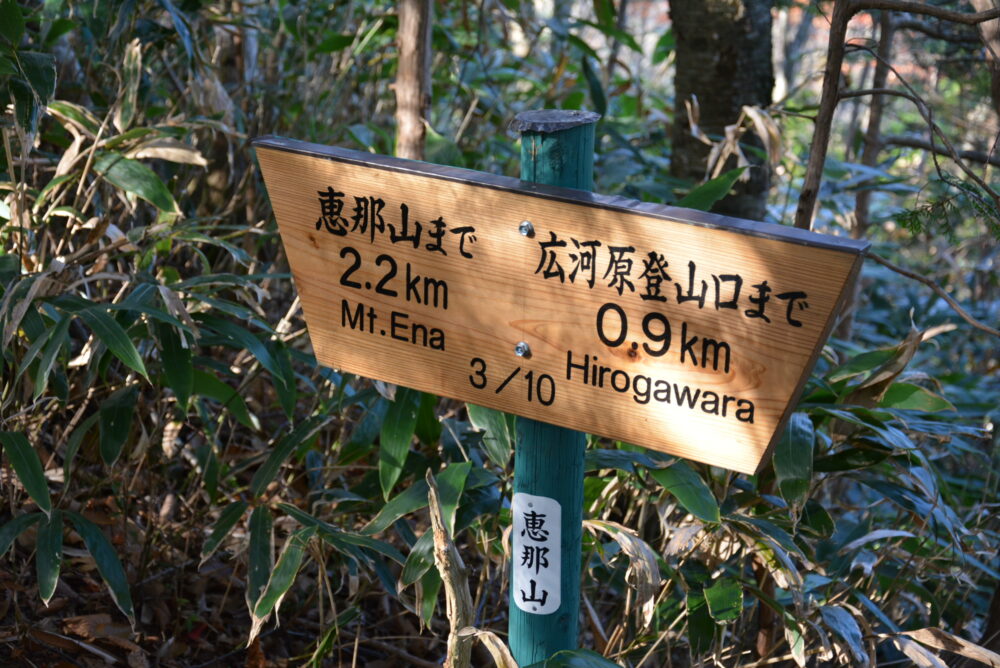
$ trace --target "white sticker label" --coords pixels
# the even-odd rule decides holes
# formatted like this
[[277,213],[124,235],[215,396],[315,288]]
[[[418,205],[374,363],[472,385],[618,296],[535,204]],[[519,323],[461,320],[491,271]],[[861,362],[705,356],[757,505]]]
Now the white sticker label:
[[529,613],[542,615],[554,613],[559,609],[561,590],[561,507],[557,501],[547,497],[519,493],[514,495],[512,503],[513,525],[512,535],[513,565],[512,589],[514,601],[518,608]]

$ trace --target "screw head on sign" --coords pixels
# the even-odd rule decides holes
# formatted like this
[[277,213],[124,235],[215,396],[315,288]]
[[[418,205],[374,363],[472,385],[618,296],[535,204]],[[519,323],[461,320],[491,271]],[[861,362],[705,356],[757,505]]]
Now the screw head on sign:
[[524,236],[530,237],[534,235],[534,228],[532,222],[528,220],[523,220],[519,225],[519,232]]
[[514,350],[515,354],[520,357],[530,357],[530,349],[529,345],[525,342],[521,341],[516,344]]

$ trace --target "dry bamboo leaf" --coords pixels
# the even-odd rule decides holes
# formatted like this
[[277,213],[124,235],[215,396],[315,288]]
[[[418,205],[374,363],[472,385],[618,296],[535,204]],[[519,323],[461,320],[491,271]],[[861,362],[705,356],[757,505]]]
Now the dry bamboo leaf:
[[58,163],[54,176],[54,178],[70,173],[76,161],[80,155],[82,146],[86,138],[84,135],[78,133],[73,130],[73,126],[69,126],[74,134],[74,139],[71,145],[65,152]]
[[907,636],[923,644],[939,650],[945,650],[980,662],[992,668],[1000,668],[1000,655],[975,643],[937,628],[930,627],[913,631],[901,632],[901,635]]
[[935,655],[918,643],[908,638],[902,637],[896,637],[892,639],[895,646],[914,662],[914,664],[920,668],[947,668],[946,664]]
[[783,150],[780,132],[776,122],[765,110],[755,106],[742,106],[742,113],[751,120],[755,132],[761,140],[767,153],[768,161],[772,168],[777,167],[783,156]]
[[618,543],[622,550],[629,557],[629,567],[626,574],[626,581],[634,587],[639,605],[635,615],[643,631],[647,629],[652,621],[655,610],[655,599],[660,587],[661,581],[655,552],[631,530],[614,522],[599,520],[584,520],[584,526],[591,530],[598,530],[607,534]]
[[482,630],[469,626],[459,630],[458,635],[461,637],[474,637],[484,644],[492,657],[497,668],[518,668],[518,664],[511,654],[505,643],[492,631]]
[[202,167],[207,167],[207,161],[199,150],[171,137],[160,137],[143,143],[126,153],[126,157],[137,159],[160,159],[183,164],[190,164]]

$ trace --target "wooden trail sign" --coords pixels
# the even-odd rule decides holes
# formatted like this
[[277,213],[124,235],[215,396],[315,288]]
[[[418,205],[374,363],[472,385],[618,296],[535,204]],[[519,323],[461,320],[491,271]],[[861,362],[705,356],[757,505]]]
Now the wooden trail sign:
[[253,141],[319,362],[329,366],[748,473],[762,466],[794,405],[861,264],[868,243],[779,226],[523,182],[517,179],[266,136]]

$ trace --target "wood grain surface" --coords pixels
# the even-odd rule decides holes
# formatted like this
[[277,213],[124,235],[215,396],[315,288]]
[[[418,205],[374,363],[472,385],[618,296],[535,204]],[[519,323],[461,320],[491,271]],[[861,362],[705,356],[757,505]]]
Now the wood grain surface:
[[[866,244],[778,226],[528,184],[508,178],[267,137],[254,143],[318,361],[337,369],[499,409],[743,472],[757,471],[778,435],[832,326],[839,303],[858,270]],[[522,221],[530,221],[533,235],[523,235]],[[516,355],[518,343],[527,344],[527,356]],[[422,233],[414,248],[416,222]]]

